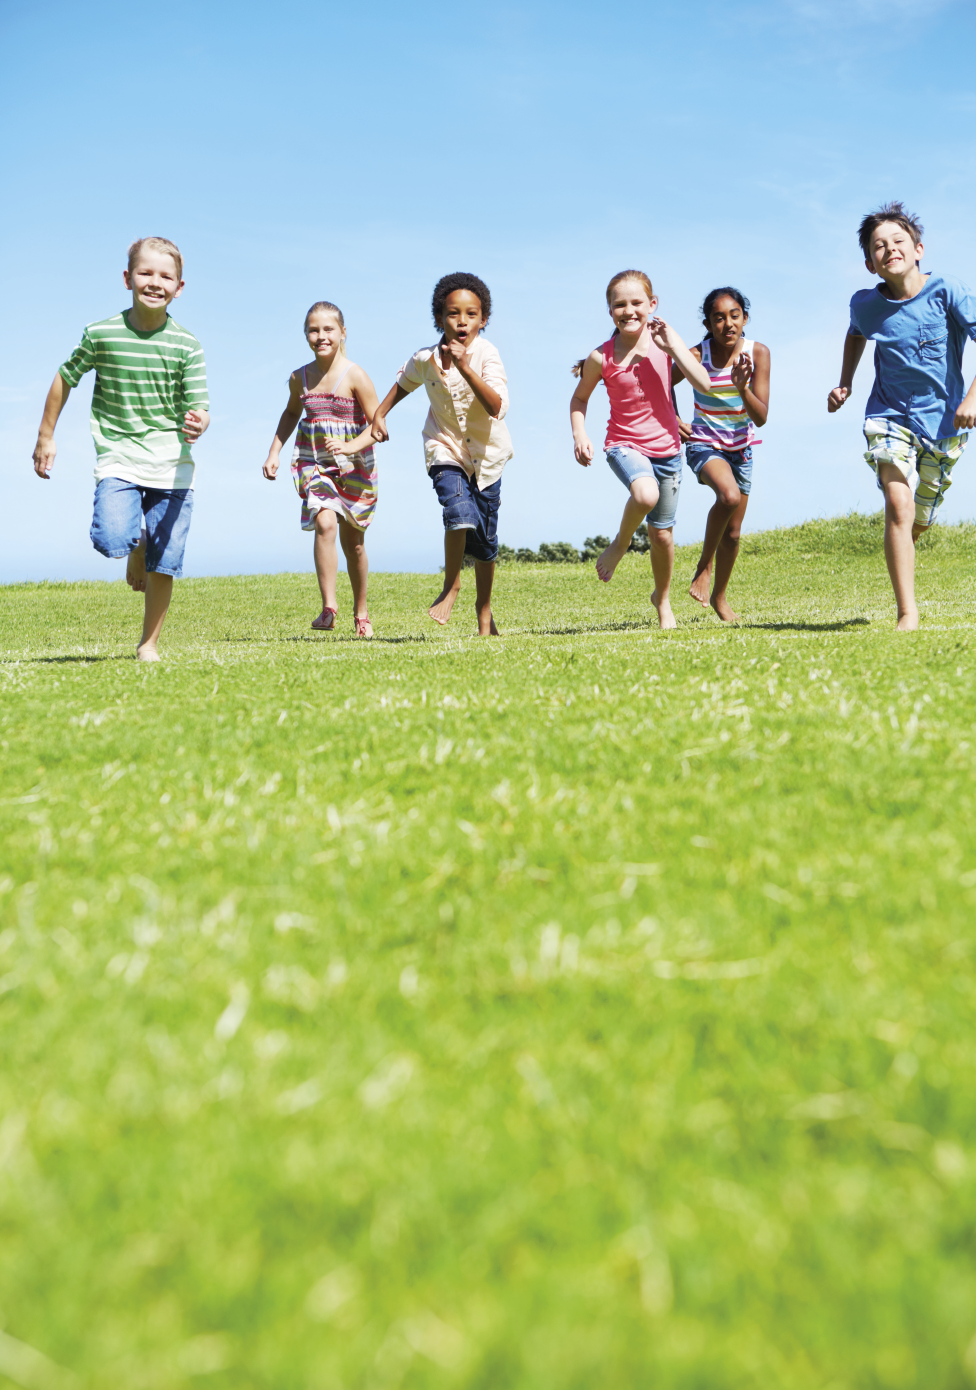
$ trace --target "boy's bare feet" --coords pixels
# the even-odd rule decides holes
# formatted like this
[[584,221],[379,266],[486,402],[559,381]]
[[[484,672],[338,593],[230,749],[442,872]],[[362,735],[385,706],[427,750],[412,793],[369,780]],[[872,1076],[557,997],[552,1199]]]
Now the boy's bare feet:
[[656,588],[651,594],[651,602],[657,611],[660,629],[674,629],[678,626],[668,598],[659,601]]
[[900,615],[896,624],[896,631],[903,632],[914,631],[918,630],[919,624],[919,616],[917,607],[906,611]]
[[136,653],[136,657],[137,661],[150,662],[158,662],[160,659],[157,648],[156,643],[145,643],[137,646]]
[[710,563],[706,568],[696,573],[690,586],[689,595],[704,607],[709,607],[709,596],[712,567]]
[[598,576],[602,582],[609,582],[627,549],[627,545],[621,545],[618,537],[604,550],[596,562],[596,568]]
[[126,581],[135,592],[145,592],[146,586],[146,578],[145,555],[146,548],[145,537],[143,537],[135,548],[129,552],[126,571]]
[[440,625],[447,625],[459,593],[459,586],[444,589],[428,610],[429,616]]
[[723,622],[738,622],[738,616],[732,609],[724,595],[717,596],[713,595],[710,600],[710,605]]

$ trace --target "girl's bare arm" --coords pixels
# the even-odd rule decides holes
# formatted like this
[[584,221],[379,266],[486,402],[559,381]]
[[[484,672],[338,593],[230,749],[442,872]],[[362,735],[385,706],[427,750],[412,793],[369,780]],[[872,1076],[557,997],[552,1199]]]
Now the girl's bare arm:
[[289,400],[279,420],[275,435],[262,471],[267,479],[274,481],[279,466],[281,449],[296,427],[302,415],[301,392],[301,381],[298,373],[293,373],[289,380]]
[[331,449],[333,455],[351,456],[371,446],[374,442],[371,428],[378,406],[378,401],[374,385],[364,370],[357,365],[350,370],[350,386],[367,419],[367,426],[356,438],[347,442],[334,444]]
[[[686,443],[691,436],[692,426],[691,422],[685,421],[676,410],[680,439]],[[685,374],[679,365],[672,358],[671,375],[672,388],[685,379]],[[697,362],[701,363],[701,350],[699,346],[694,346],[688,350]]]
[[570,414],[576,461],[585,468],[591,464],[594,454],[593,446],[585,430],[585,417],[589,398],[602,377],[602,354],[600,350],[594,350],[583,363],[579,381],[570,402]]
[[756,341],[752,358],[746,353],[740,353],[733,367],[731,375],[732,385],[738,390],[749,417],[756,426],[762,427],[767,422],[769,393],[771,356],[768,347]]
[[371,436],[374,442],[386,442],[389,438],[389,433],[386,427],[385,418],[389,411],[409,394],[399,384],[395,384],[384,399],[373,412],[371,431]]
[[691,349],[689,350],[675,329],[660,317],[649,320],[648,327],[653,343],[666,352],[681,369],[684,376],[701,392],[708,394],[711,390],[711,381],[708,373]]

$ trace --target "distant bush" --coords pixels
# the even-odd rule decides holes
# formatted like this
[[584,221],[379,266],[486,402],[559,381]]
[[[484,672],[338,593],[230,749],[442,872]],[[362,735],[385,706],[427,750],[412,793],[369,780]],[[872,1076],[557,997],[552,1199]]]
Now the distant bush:
[[[610,543],[610,538],[602,535],[586,538],[582,550],[567,542],[542,543],[537,552],[527,548],[516,549],[500,544],[498,550],[498,561],[508,562],[512,561],[529,564],[552,563],[593,563]],[[628,550],[643,553],[650,549],[646,524],[642,523],[632,540]]]

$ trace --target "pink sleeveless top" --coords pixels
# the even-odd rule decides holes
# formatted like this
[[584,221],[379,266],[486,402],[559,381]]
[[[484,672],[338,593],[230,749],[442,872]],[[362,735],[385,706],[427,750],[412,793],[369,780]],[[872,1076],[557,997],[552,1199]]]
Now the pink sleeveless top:
[[602,376],[610,401],[610,417],[604,448],[608,449],[617,446],[631,447],[651,458],[665,458],[679,454],[681,447],[677,417],[672,399],[670,357],[652,342],[648,343],[646,356],[625,368],[613,363],[614,338],[610,338],[601,348],[603,360]]

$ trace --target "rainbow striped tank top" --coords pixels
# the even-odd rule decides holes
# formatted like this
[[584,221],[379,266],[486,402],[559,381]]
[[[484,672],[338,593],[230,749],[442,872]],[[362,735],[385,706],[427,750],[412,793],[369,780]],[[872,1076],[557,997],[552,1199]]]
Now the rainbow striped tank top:
[[[739,393],[731,383],[733,360],[723,368],[714,367],[711,357],[711,339],[706,337],[700,345],[702,363],[711,378],[711,390],[707,395],[694,388],[695,411],[690,442],[709,444],[727,451],[739,452],[757,442],[753,423],[749,416]],[[741,351],[753,356],[754,340],[742,340]]]

